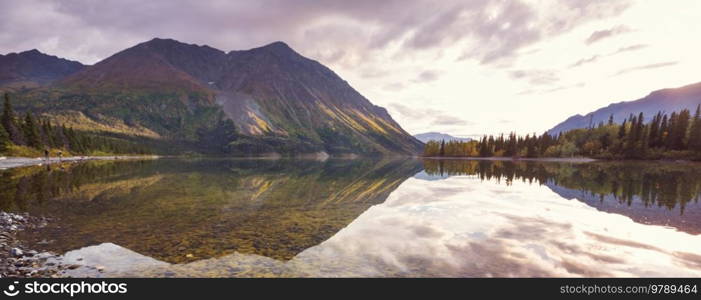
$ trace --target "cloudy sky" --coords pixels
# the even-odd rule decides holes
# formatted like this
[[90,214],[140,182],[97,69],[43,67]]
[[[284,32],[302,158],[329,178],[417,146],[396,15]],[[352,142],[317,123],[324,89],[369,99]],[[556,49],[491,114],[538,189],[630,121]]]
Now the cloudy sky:
[[188,43],[205,44],[226,51],[253,48],[281,39],[302,54],[329,66],[374,103],[386,107],[397,121],[412,134],[437,130],[459,136],[516,131],[520,133],[543,132],[572,114],[589,112],[610,103],[637,99],[656,89],[679,86],[701,81],[701,20],[701,1],[567,0],[554,1],[538,0],[498,0],[432,1],[411,0],[367,1],[279,1],[273,0],[239,1],[210,0],[188,1],[166,0],[158,1],[116,0],[108,1],[65,1],[3,0],[0,4],[0,53],[18,52],[35,48],[45,53],[92,64],[118,51],[155,37],[172,38]]

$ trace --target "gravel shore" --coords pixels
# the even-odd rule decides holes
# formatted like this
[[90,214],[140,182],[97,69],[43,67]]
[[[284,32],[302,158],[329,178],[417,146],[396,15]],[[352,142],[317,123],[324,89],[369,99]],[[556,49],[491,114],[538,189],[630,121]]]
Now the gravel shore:
[[0,212],[0,278],[32,278],[62,277],[62,273],[66,270],[75,267],[71,265],[65,265],[60,263],[61,258],[55,254],[46,252],[41,253],[37,251],[24,247],[20,241],[16,238],[16,234],[21,231],[45,226],[52,220],[41,217],[32,217],[25,213],[19,214]]

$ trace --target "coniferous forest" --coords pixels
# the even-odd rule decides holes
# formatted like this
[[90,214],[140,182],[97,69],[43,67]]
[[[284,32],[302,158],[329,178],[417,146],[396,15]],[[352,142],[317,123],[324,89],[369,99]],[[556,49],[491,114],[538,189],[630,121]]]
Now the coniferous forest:
[[9,95],[4,94],[3,107],[0,116],[0,154],[15,156],[42,156],[45,151],[49,151],[54,155],[60,152],[65,155],[99,155],[122,154],[148,154],[152,152],[146,147],[134,142],[104,136],[100,136],[90,132],[78,131],[60,124],[53,124],[47,119],[38,117],[30,112],[19,114],[13,108]]
[[482,137],[479,141],[431,141],[426,144],[423,155],[427,157],[524,157],[528,158],[551,157],[586,157],[604,159],[680,159],[701,160],[701,105],[698,106],[693,116],[688,109],[668,114],[659,112],[647,123],[644,114],[631,115],[620,124],[614,123],[612,115],[606,123],[602,122],[595,126],[567,131],[556,135],[545,133],[541,135],[529,134],[522,136],[512,133],[507,136],[502,135],[496,136],[491,135]]

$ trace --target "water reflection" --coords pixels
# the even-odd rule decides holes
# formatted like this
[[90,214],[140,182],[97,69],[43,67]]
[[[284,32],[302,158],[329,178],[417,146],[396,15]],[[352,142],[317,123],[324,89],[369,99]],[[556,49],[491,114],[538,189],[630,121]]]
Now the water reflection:
[[86,261],[97,262],[117,271],[102,274],[108,276],[164,276],[321,277],[450,277],[617,276],[701,276],[701,237],[667,227],[637,223],[625,215],[603,212],[582,202],[565,200],[545,186],[514,179],[509,186],[495,180],[483,180],[476,176],[452,176],[437,180],[423,180],[422,174],[406,181],[389,196],[384,203],[370,207],[350,224],[327,240],[298,254],[290,260],[282,261],[259,255],[238,253],[180,264],[151,262],[144,266],[124,263],[132,260],[148,261],[141,255],[115,245],[103,244],[70,252],[71,257],[83,257]]
[[563,163],[488,161],[368,161],[364,160],[332,161],[213,160],[206,159],[108,163],[102,162],[66,166],[64,171],[23,168],[2,173],[2,208],[59,217],[48,227],[22,236],[32,245],[64,254],[66,262],[104,267],[104,273],[82,267],[71,271],[74,276],[221,277],[362,277],[625,276],[701,276],[701,249],[699,193],[701,175],[697,164],[625,162]]
[[701,233],[701,210],[698,202],[701,197],[701,165],[696,163],[642,162],[643,161],[620,162],[562,163],[526,161],[517,162],[507,161],[443,160],[424,160],[425,174],[418,175],[433,179],[459,175],[471,175],[483,180],[491,180],[509,185],[516,181],[545,185],[560,196],[567,199],[577,199],[603,211],[622,214],[630,217],[640,223],[671,226],[683,231],[696,234]]
[[407,178],[421,169],[416,161],[383,161],[341,160],[328,162],[272,160],[205,160],[165,160],[110,163],[96,162],[72,166],[67,171],[53,172],[25,169],[5,174],[3,207],[28,211],[33,214],[53,216],[60,220],[43,229],[24,233],[23,237],[31,247],[62,253],[87,246],[110,242],[165,262],[180,263],[235,253],[256,254],[280,260],[288,260],[300,252],[325,240],[347,225],[370,206],[380,203]]

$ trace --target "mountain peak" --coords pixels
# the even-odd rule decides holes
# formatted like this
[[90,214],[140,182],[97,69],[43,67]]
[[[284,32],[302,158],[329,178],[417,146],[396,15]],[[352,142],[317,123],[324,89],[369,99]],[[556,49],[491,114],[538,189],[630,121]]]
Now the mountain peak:
[[262,47],[260,48],[270,48],[283,49],[287,49],[292,50],[292,49],[289,45],[282,41],[276,41]]
[[162,38],[156,37],[148,41],[140,43],[135,47],[149,48],[162,50],[171,49],[187,48],[194,49],[205,49],[208,51],[213,51],[218,52],[223,54],[224,52],[218,49],[211,47],[207,45],[201,45],[185,43],[171,38]]
[[174,39],[166,38],[159,38],[157,37],[150,40],[141,43],[136,46],[137,47],[141,46],[142,47],[165,47],[184,46],[189,45],[178,41]]
[[265,51],[274,53],[280,55],[280,54],[285,55],[299,55],[299,53],[298,53],[287,44],[284,42],[280,41],[276,41],[269,44],[259,47],[248,50],[249,51]]
[[24,51],[19,53],[19,54],[36,55],[47,55],[43,53],[36,49],[32,49],[30,50]]
[[45,54],[36,49],[32,49],[26,51],[4,55],[0,55],[0,87],[7,87],[18,83],[23,87],[34,87],[47,84],[59,79],[75,73],[84,68],[85,66],[78,62],[68,60],[51,55]]

